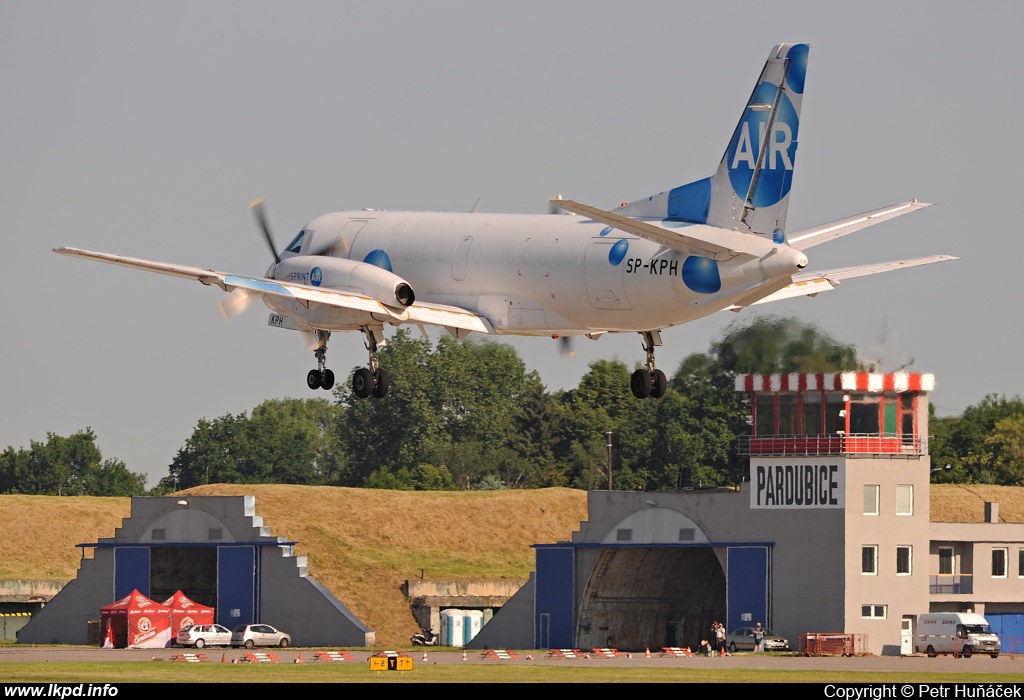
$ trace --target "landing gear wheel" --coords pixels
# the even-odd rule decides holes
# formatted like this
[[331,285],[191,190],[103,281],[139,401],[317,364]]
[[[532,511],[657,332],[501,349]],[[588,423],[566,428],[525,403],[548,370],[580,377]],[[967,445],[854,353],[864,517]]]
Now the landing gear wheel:
[[660,370],[656,369],[651,375],[651,389],[650,396],[653,398],[661,398],[665,393],[667,389],[667,376]]
[[328,390],[332,389],[335,383],[335,376],[332,370],[328,369],[325,369],[322,374],[320,381],[320,387],[325,390]]
[[634,396],[641,399],[646,398],[651,395],[652,387],[652,382],[650,373],[646,370],[638,369],[631,376],[630,388]]
[[321,375],[319,370],[314,369],[309,371],[307,375],[307,386],[312,390],[318,390],[321,386]]
[[358,368],[353,375],[352,384],[353,392],[360,398],[366,398],[370,396],[373,390],[373,384],[371,372],[368,368]]
[[375,380],[372,392],[373,397],[378,398],[383,398],[387,394],[389,387],[389,378],[386,372],[382,369],[378,369],[375,374]]

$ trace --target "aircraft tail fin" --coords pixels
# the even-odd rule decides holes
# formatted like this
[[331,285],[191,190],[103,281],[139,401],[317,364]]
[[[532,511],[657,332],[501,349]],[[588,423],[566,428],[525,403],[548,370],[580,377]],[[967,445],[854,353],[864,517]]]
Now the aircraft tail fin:
[[732,230],[769,236],[777,243],[784,240],[791,184],[798,141],[799,122],[809,49],[806,44],[779,44],[772,49],[714,175],[619,207],[615,212],[626,216],[663,218],[671,222],[711,225]]

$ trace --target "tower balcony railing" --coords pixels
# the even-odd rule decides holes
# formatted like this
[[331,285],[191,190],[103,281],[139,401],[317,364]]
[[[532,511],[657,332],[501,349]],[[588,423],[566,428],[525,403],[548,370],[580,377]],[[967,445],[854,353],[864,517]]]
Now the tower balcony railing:
[[927,438],[922,436],[906,436],[877,433],[837,433],[817,435],[786,435],[770,436],[746,435],[738,437],[738,454],[746,456],[791,456],[862,454],[905,455],[922,455],[927,453]]

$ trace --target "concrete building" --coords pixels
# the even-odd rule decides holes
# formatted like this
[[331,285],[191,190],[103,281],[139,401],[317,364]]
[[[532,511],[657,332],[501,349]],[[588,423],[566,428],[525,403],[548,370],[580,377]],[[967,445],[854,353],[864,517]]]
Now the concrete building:
[[1024,525],[991,522],[974,524],[932,523],[929,515],[928,394],[935,384],[932,375],[844,373],[737,377],[737,390],[749,393],[752,431],[740,439],[740,452],[749,456],[749,475],[738,490],[686,490],[648,493],[595,491],[589,494],[589,517],[568,542],[536,546],[536,570],[529,583],[485,626],[471,647],[582,648],[613,646],[627,650],[694,645],[709,637],[713,620],[723,621],[729,631],[761,621],[796,647],[801,633],[839,632],[866,636],[866,652],[898,655],[902,629],[912,630],[920,613],[968,610],[984,613],[1003,636],[1024,634]]
[[[82,545],[83,557],[77,577],[67,585],[18,632],[18,643],[86,643],[87,621],[98,619],[100,608],[136,590],[156,600],[163,601],[179,589],[198,603],[216,607],[216,622],[230,628],[256,622],[270,624],[291,634],[294,645],[374,645],[374,632],[356,618],[334,595],[308,574],[306,558],[293,555],[294,542],[270,535],[270,530],[256,513],[254,496],[133,497],[131,514],[111,537]],[[93,556],[86,559],[84,550],[92,550]]]

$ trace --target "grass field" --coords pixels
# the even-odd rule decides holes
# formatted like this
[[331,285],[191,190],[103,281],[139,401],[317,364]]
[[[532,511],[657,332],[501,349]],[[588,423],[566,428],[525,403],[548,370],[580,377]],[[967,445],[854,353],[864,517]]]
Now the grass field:
[[942,673],[802,671],[751,669],[623,668],[591,668],[544,665],[415,665],[411,672],[370,672],[366,663],[253,665],[122,662],[73,663],[67,662],[0,663],[0,682],[183,683],[244,683],[359,682],[363,683],[454,682],[583,682],[602,683],[671,682],[711,683],[734,682],[885,683],[1022,682],[1020,673]]
[[[420,577],[422,570],[427,578],[526,578],[535,565],[532,544],[566,540],[586,517],[586,492],[569,489],[518,490],[475,492],[414,492],[276,485],[210,485],[182,492],[197,495],[255,495],[257,512],[275,535],[298,541],[295,553],[308,557],[310,574],[326,586],[377,634],[378,645],[403,645],[417,629],[400,587],[404,580]],[[0,540],[0,579],[73,579],[78,571],[80,552],[75,545],[111,536],[131,510],[128,498],[58,497],[0,495],[0,522],[5,523],[5,537]],[[1024,522],[1024,487],[933,485],[930,504],[932,521],[981,522],[984,501],[998,501],[1003,522]]]

